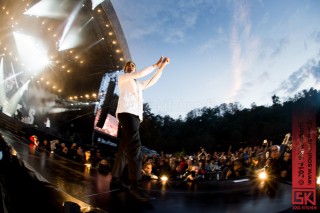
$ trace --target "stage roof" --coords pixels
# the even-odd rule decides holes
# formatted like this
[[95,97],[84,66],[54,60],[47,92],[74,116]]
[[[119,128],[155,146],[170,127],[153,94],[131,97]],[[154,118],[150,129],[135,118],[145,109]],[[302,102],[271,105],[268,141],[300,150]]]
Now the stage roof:
[[30,80],[29,87],[40,88],[65,99],[75,96],[79,97],[98,93],[102,78],[105,73],[113,74],[117,71],[122,69],[125,62],[131,59],[129,49],[118,18],[110,1],[88,0],[1,0],[0,31],[0,56],[2,67],[3,80],[6,86],[6,92],[10,91],[10,86],[18,88]]

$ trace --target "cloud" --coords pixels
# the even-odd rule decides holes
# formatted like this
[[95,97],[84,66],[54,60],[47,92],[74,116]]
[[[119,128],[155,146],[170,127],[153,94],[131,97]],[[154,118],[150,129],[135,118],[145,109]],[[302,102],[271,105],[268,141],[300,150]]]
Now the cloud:
[[311,42],[312,44],[313,42],[320,43],[320,32],[319,30],[315,30],[305,39],[304,44],[304,49],[307,50],[310,48],[308,47],[312,45],[307,45]]
[[164,39],[165,42],[170,43],[179,43],[185,40],[185,31],[183,30],[168,30],[167,35]]
[[[232,53],[232,71],[234,80],[232,89],[228,101],[232,102],[235,97],[243,94],[247,89],[242,86],[244,86],[243,81],[245,73],[248,71],[254,59],[256,54],[256,50],[259,45],[259,40],[252,34],[251,30],[250,11],[246,1],[236,1],[235,3],[233,19],[233,24],[231,30],[231,41],[230,45]],[[245,85],[250,85],[249,83]]]
[[310,72],[310,74],[315,80],[317,84],[320,83],[320,59],[317,64],[314,66],[312,66],[312,67],[309,72]]
[[[279,92],[282,92],[286,94],[292,94],[296,92],[300,89],[300,87],[308,78],[312,78],[316,83],[320,83],[320,58],[317,57],[308,61],[300,68],[289,76],[287,80],[281,82],[280,86],[275,90],[274,90],[273,94],[275,94]],[[309,86],[312,87],[312,85]]]
[[270,76],[268,72],[266,71],[264,72],[260,75],[257,77],[259,78],[257,78],[259,83],[264,82],[268,80],[269,80]]
[[270,56],[272,57],[270,58],[274,58],[280,55],[283,50],[284,49],[288,46],[289,42],[290,41],[289,36],[285,36],[278,40],[278,41],[275,46],[275,47]]
[[312,32],[311,37],[315,42],[320,43],[320,31],[319,30],[315,30],[317,31]]
[[160,19],[160,22],[158,22],[157,29],[157,35],[161,36],[163,41],[167,43],[180,43],[186,41],[186,40],[190,34],[188,33],[189,31],[194,29],[197,24],[199,16],[199,12],[196,10],[192,10],[181,8],[177,7],[179,8],[170,8],[163,9],[162,14],[164,13],[165,19],[164,17]]
[[127,40],[144,40],[153,37],[160,37],[165,43],[179,43],[184,42],[189,34],[189,31],[194,29],[199,23],[199,16],[214,14],[221,3],[220,1],[204,0],[195,0],[181,1],[164,0],[155,2],[148,0],[143,0],[139,1],[126,1],[126,4],[116,1],[113,2],[118,15],[121,19],[120,21],[125,33]]
[[258,27],[264,25],[268,23],[270,19],[270,13],[269,12],[265,12],[261,20],[258,25]]
[[227,44],[228,40],[227,39],[227,34],[223,28],[222,27],[218,27],[215,32],[218,35],[216,35],[212,38],[210,38],[202,43],[199,47],[198,47],[196,52],[199,54],[209,51],[214,50],[216,46],[223,44]]
[[212,38],[207,41],[199,46],[197,49],[197,53],[199,54],[200,53],[206,52],[206,51],[214,49],[214,47],[221,44],[221,43],[225,43],[226,41],[226,39],[222,37],[217,37],[219,38]]

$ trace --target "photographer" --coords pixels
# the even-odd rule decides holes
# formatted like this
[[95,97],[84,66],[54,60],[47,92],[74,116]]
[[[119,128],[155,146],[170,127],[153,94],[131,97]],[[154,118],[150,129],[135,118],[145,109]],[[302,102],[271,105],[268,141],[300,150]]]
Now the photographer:
[[201,180],[203,179],[203,175],[199,172],[199,167],[197,165],[193,165],[191,171],[187,174],[185,179],[183,180],[185,181],[192,182],[196,181]]

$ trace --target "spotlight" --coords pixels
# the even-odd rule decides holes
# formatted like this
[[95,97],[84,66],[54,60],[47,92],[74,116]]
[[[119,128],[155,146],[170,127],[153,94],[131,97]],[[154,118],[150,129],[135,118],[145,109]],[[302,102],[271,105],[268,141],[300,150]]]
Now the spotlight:
[[259,172],[258,176],[260,180],[266,180],[268,176],[265,170],[264,169],[260,171]]
[[165,181],[163,182],[168,181],[168,177],[166,176],[161,176],[160,180],[161,178],[161,181]]
[[90,169],[91,168],[91,164],[89,163],[88,163],[83,164],[87,167],[86,168]]

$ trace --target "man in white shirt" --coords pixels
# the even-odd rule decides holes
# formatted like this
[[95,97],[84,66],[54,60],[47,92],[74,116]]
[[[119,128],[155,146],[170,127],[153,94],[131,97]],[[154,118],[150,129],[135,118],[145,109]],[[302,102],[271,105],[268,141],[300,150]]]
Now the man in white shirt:
[[[119,76],[118,85],[120,94],[116,114],[118,120],[121,127],[121,138],[119,148],[112,169],[112,179],[111,184],[117,185],[121,184],[119,180],[123,172],[125,166],[127,163],[128,173],[128,179],[131,186],[130,189],[130,193],[136,198],[141,201],[147,201],[149,198],[140,191],[138,187],[138,183],[141,179],[142,160],[141,145],[139,130],[139,126],[143,119],[143,104],[142,91],[147,88],[155,84],[159,79],[165,66],[169,63],[169,58],[165,57],[166,58],[161,57],[154,65],[146,67],[140,71],[136,71],[136,66],[134,62],[130,61],[125,64],[124,69],[124,75]],[[144,77],[153,72],[157,68],[158,68],[151,78],[141,81],[137,79]]]

